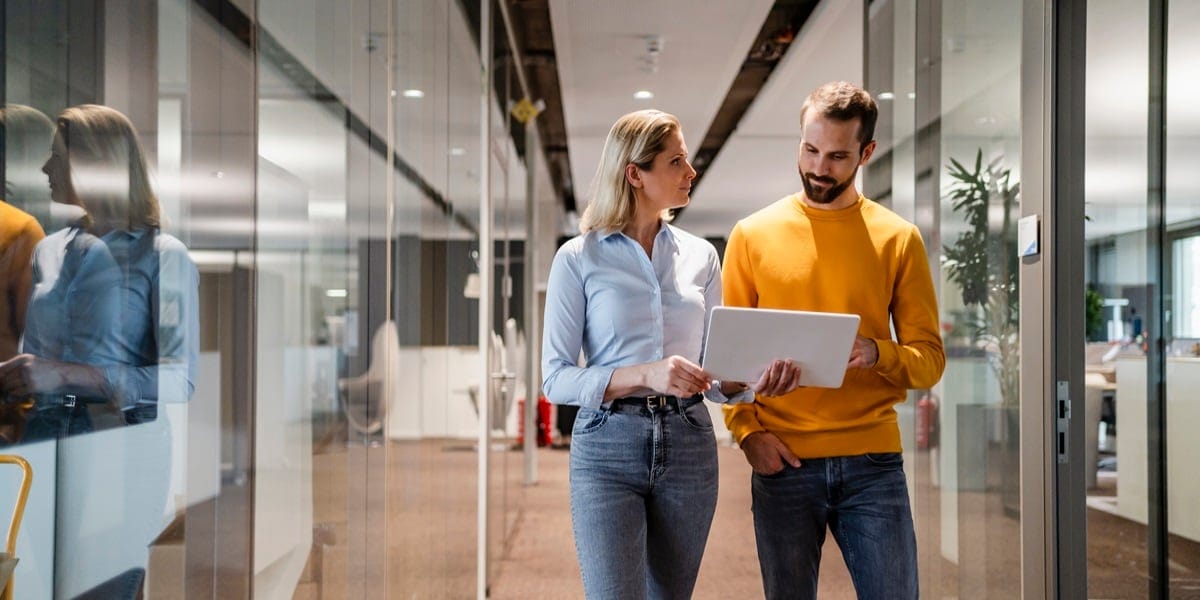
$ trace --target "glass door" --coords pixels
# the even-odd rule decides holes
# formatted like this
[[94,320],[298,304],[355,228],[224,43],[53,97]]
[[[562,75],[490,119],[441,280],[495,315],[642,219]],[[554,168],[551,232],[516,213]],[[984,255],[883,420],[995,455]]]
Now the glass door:
[[1026,411],[1037,413],[1041,398],[1023,398],[1019,384],[1023,377],[1041,377],[1040,371],[1023,369],[1020,312],[1026,308],[1020,293],[1016,231],[1022,208],[1023,160],[1022,123],[1035,115],[1022,105],[1022,48],[1034,35],[1022,28],[1027,3],[1018,1],[875,0],[868,10],[867,87],[879,103],[878,148],[864,176],[864,193],[920,227],[934,275],[947,361],[943,379],[931,389],[913,391],[905,404],[897,406],[917,535],[922,594],[934,597],[1014,598],[1021,593],[1021,535],[1026,514],[1021,511],[1021,418]]
[[[1200,495],[1189,461],[1200,453],[1193,430],[1200,420],[1195,390],[1200,381],[1200,337],[1196,255],[1200,255],[1200,188],[1194,166],[1200,153],[1200,112],[1194,103],[1197,42],[1200,8],[1193,3],[1128,3],[1094,0],[1088,2],[1087,101],[1087,216],[1085,241],[1087,342],[1085,354],[1085,494],[1072,500],[1087,507],[1087,595],[1120,598],[1200,598],[1200,518],[1195,499]],[[1117,22],[1125,33],[1117,39],[1105,33]]]

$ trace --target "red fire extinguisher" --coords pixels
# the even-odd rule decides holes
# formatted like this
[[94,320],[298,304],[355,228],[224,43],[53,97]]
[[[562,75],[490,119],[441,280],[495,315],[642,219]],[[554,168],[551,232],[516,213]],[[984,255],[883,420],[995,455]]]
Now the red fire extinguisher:
[[[537,430],[537,446],[542,447],[549,446],[551,442],[551,425],[550,421],[551,411],[551,404],[544,395],[540,395],[537,404],[536,424]],[[518,445],[522,444],[524,440],[524,398],[518,398],[518,414],[521,416],[518,420]]]
[[937,396],[930,391],[926,391],[916,402],[916,443],[918,449],[928,449],[938,446],[938,406],[939,402]]

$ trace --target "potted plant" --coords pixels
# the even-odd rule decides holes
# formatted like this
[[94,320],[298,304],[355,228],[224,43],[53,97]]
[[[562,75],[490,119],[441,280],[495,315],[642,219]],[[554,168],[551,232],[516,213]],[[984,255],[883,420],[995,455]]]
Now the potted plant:
[[999,383],[1001,429],[1003,436],[1001,443],[1000,478],[1006,511],[1015,514],[1019,509],[1019,445],[1020,363],[1018,269],[1016,221],[1019,197],[1019,183],[1012,182],[1010,169],[1003,168],[1002,156],[985,164],[980,149],[971,167],[951,158],[948,174],[952,180],[947,196],[954,212],[964,216],[967,228],[954,242],[943,249],[943,264],[949,281],[958,287],[966,313],[970,340],[986,354],[989,366]]

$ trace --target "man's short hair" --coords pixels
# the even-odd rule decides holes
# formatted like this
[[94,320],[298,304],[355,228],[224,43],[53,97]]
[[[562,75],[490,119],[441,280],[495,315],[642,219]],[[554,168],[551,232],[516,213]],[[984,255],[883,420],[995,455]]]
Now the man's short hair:
[[839,121],[849,121],[858,120],[860,125],[859,131],[860,151],[866,147],[874,138],[874,131],[878,116],[877,104],[867,91],[853,84],[842,81],[825,83],[812,92],[805,101],[800,111],[801,125],[803,126],[805,116],[809,110],[815,110],[823,117]]

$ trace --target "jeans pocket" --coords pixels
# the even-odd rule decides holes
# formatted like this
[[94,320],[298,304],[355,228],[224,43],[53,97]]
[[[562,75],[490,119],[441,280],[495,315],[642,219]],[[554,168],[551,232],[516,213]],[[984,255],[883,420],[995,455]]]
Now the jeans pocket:
[[572,436],[585,435],[600,430],[607,422],[610,411],[585,408],[581,408],[578,412],[574,424],[572,432]]
[[790,465],[784,463],[779,470],[768,474],[764,474],[757,471],[752,471],[753,477],[765,480],[775,480],[781,478],[789,472]]
[[713,432],[713,426],[710,413],[702,400],[689,406],[680,411],[680,416],[683,422],[692,429],[703,432]]
[[868,463],[874,466],[884,468],[897,468],[903,465],[902,453],[867,453],[864,456]]

